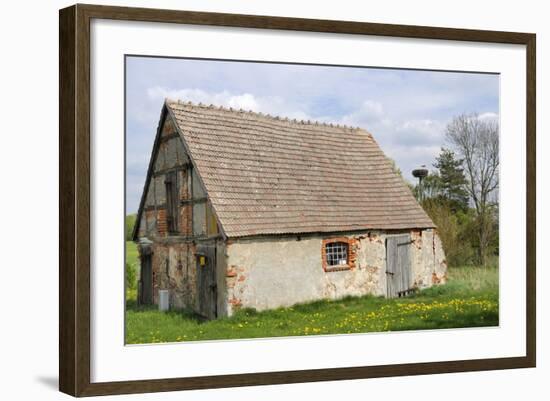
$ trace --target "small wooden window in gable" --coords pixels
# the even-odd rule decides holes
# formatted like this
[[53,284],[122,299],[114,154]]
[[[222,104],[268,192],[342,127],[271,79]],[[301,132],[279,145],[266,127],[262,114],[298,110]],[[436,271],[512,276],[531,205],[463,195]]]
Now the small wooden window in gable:
[[178,211],[179,201],[177,179],[177,172],[173,171],[165,174],[166,202],[166,220],[168,233],[173,234],[178,233]]

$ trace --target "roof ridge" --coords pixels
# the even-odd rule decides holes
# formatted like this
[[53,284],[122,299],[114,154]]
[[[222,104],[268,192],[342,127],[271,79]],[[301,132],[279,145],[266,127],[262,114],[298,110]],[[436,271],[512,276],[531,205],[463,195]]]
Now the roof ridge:
[[189,107],[223,111],[233,113],[244,113],[261,118],[278,121],[296,124],[307,125],[325,126],[326,127],[344,129],[352,131],[363,131],[370,135],[370,132],[358,126],[354,126],[329,122],[324,122],[317,120],[308,120],[292,118],[292,119],[286,116],[274,115],[258,111],[239,109],[231,107],[226,107],[221,105],[207,104],[203,104],[202,102],[196,103],[189,101],[184,101],[180,99],[172,99],[167,97],[165,100],[165,104],[175,104]]

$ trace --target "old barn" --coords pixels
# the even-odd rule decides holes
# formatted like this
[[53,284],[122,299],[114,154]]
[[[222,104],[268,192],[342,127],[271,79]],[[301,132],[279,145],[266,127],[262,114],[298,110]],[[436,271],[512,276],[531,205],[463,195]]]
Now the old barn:
[[369,132],[359,128],[293,120],[251,112],[167,100],[162,109],[134,232],[140,255],[141,265],[138,295],[140,304],[158,303],[159,290],[168,290],[170,307],[190,309],[208,318],[231,315],[238,308],[250,307],[261,310],[321,299],[335,299],[350,295],[358,296],[368,294],[391,297],[403,296],[413,290],[444,282],[446,278],[446,262],[441,243],[433,223],[420,206],[403,180],[392,170],[392,165]]

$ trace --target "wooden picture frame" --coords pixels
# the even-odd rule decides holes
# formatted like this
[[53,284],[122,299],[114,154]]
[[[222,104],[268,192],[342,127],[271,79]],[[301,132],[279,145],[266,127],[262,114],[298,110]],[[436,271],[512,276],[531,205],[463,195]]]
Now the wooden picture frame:
[[[59,107],[60,136],[59,215],[60,220],[59,313],[59,391],[75,396],[85,396],[182,390],[382,377],[534,367],[536,362],[536,281],[535,262],[536,240],[536,183],[535,146],[536,97],[535,88],[536,62],[535,58],[536,34],[339,21],[182,11],[85,5],[79,4],[60,10],[59,21],[60,34]],[[525,45],[526,49],[527,93],[526,143],[527,147],[526,240],[526,357],[514,357],[390,365],[303,370],[146,380],[92,383],[90,379],[91,354],[90,349],[90,211],[90,22],[93,18],[116,20],[189,24],[198,25],[383,36]]]

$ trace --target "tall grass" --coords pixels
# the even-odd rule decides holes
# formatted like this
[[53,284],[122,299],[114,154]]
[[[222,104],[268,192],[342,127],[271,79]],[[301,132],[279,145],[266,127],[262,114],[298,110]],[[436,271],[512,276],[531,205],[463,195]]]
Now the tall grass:
[[450,295],[466,297],[469,296],[486,296],[484,297],[498,298],[499,283],[498,272],[498,267],[494,266],[487,267],[468,266],[456,267],[452,267],[448,268],[448,282],[444,285],[431,287],[417,294],[417,296],[426,296],[430,297],[437,296]]

